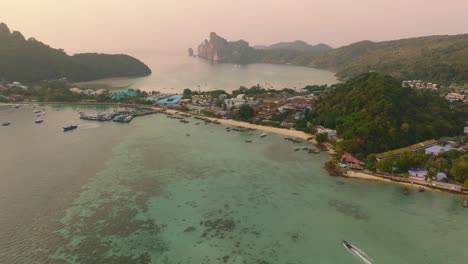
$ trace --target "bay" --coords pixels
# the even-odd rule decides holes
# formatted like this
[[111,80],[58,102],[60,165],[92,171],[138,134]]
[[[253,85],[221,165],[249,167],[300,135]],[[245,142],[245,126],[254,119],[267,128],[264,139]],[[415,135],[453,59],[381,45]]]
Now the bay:
[[288,65],[262,64],[237,65],[228,63],[224,64],[213,64],[205,60],[178,54],[169,55],[151,51],[145,52],[132,52],[131,54],[136,56],[144,62],[151,68],[153,72],[150,76],[139,78],[116,78],[93,81],[79,84],[82,86],[99,87],[99,85],[104,85],[122,90],[130,88],[145,91],[158,91],[166,93],[180,93],[186,88],[198,91],[207,91],[219,89],[225,90],[229,92],[243,86],[250,87],[258,84],[265,88],[274,89],[281,89],[285,88],[298,89],[313,84],[323,85],[324,84],[333,84],[339,82],[333,72],[313,68]]
[[[402,187],[394,184],[329,177],[322,167],[328,156],[324,153],[316,155],[292,149],[297,146],[274,133],[260,139],[260,132],[226,132],[224,125],[195,125],[196,120],[184,124],[161,115],[138,117],[129,124],[81,121],[74,106],[45,106],[44,123],[37,125],[31,105],[18,108],[0,107],[0,121],[12,121],[9,127],[0,127],[0,258],[7,263],[359,263],[341,246],[341,240],[346,239],[360,247],[378,263],[464,263],[468,257],[466,247],[468,243],[467,210],[461,206],[461,197],[439,192],[419,193],[413,188],[409,196],[402,195]],[[65,134],[61,127],[71,123],[79,124],[78,129]],[[80,111],[91,112],[112,108],[81,107]]]

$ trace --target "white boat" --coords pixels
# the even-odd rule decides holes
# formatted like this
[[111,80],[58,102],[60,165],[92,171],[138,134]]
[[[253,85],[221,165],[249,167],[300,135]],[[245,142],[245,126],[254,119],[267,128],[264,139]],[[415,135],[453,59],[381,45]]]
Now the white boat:
[[41,112],[40,110],[34,110],[34,113],[37,114]]
[[38,119],[34,122],[37,124],[39,124],[43,122],[45,120],[39,119]]
[[261,137],[262,137],[262,138],[267,136],[267,134],[263,133],[259,136]]
[[2,126],[8,126],[12,123],[8,121],[4,122],[3,121]]

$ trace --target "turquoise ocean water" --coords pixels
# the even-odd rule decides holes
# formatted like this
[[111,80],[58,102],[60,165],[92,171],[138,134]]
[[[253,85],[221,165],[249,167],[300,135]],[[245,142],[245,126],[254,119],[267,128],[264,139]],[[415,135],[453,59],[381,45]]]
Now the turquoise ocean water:
[[[224,125],[184,124],[160,114],[136,118],[130,124],[96,123],[79,120],[75,107],[45,107],[45,123],[36,126],[32,106],[17,109],[7,108],[0,109],[0,121],[13,121],[10,127],[0,127],[0,212],[0,258],[9,263],[289,263],[360,263],[341,246],[341,240],[346,239],[357,245],[378,263],[468,263],[468,210],[462,208],[461,198],[450,194],[434,192],[419,193],[413,189],[408,197],[403,195],[400,185],[330,177],[321,167],[328,158],[326,154],[310,154],[292,149],[299,145],[283,140],[283,136],[272,134],[260,139],[260,132],[226,132]],[[65,134],[60,127],[72,122],[79,124],[79,129]],[[84,111],[99,111],[88,106]]]

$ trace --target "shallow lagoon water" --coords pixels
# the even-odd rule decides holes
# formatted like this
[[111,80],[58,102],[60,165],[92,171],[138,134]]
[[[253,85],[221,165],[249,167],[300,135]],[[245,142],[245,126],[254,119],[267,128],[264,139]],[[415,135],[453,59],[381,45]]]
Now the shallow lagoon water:
[[2,194],[0,202],[2,231],[0,242],[0,250],[8,263],[359,263],[341,246],[341,239],[347,239],[361,248],[378,263],[465,263],[467,259],[468,229],[466,222],[468,211],[461,206],[461,197],[435,192],[419,193],[414,189],[409,196],[404,196],[399,185],[329,177],[321,165],[328,159],[326,154],[310,154],[292,149],[298,145],[285,140],[279,135],[270,134],[264,139],[257,130],[250,136],[246,132],[226,131],[223,125],[184,124],[160,114],[136,118],[129,124],[104,123],[82,124],[73,133],[63,133],[59,127],[64,123],[78,121],[76,111],[68,106],[57,111],[47,107],[45,122],[40,125],[33,124],[32,108],[0,110],[1,122],[6,116],[14,123],[9,127],[0,127],[1,158],[0,178]]

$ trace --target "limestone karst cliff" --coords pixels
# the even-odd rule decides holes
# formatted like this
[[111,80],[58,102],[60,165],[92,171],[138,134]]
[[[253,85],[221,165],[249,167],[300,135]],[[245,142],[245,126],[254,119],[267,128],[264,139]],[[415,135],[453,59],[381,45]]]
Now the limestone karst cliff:
[[216,33],[212,32],[209,37],[209,39],[205,39],[198,47],[197,51],[197,55],[202,58],[215,62],[220,63],[237,63],[241,64],[255,62],[255,52],[253,48],[249,46],[249,43],[243,40],[240,40],[231,42],[217,35]]

